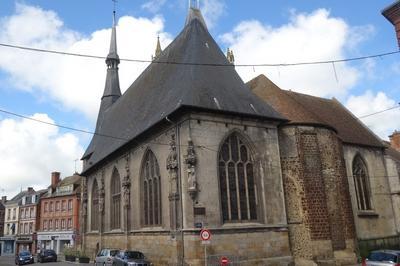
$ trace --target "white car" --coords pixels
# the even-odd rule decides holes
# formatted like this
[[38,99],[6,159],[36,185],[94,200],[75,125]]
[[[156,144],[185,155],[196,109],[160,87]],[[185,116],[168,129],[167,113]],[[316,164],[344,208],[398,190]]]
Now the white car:
[[119,253],[119,249],[115,249],[105,248],[107,249],[102,249],[97,255],[94,262],[95,262],[95,266],[109,266],[113,265],[114,257]]

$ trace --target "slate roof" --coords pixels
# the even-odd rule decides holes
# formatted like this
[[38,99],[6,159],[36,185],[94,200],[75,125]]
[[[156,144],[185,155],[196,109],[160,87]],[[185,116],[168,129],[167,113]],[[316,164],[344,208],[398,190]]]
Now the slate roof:
[[[189,13],[184,29],[177,37],[162,53],[137,79],[123,95],[108,109],[103,113],[103,121],[99,127],[97,133],[105,135],[117,137],[122,139],[94,136],[82,159],[88,160],[82,174],[122,146],[181,108],[193,108],[215,112],[230,113],[257,117],[274,120],[285,121],[285,118],[251,92],[241,79],[235,70],[234,66],[230,64],[206,28],[204,21],[199,11],[192,9]],[[184,62],[192,65],[165,64],[156,62]],[[193,65],[194,64],[223,64],[228,66],[215,66]]]
[[281,89],[266,77],[261,75],[247,83],[253,92],[290,120],[289,124],[300,124],[319,125],[333,128],[344,143],[367,146],[383,148],[384,146],[379,138],[337,100],[335,99],[327,99],[289,91]]
[[[50,193],[48,188],[45,194],[41,197],[45,198],[49,198],[63,196],[72,195],[76,194],[80,192],[80,185],[82,176],[76,173],[74,175],[67,177],[66,177],[60,181],[57,185],[55,190]],[[68,192],[62,191],[57,191],[57,188],[63,187],[70,185],[74,185],[72,191],[66,191]],[[49,188],[51,187],[50,185]]]

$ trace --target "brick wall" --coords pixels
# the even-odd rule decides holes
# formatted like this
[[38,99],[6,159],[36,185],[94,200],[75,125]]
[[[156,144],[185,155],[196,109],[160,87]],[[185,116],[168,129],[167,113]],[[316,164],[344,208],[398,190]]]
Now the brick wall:
[[[343,154],[341,143],[334,131],[324,128],[301,126],[286,126],[280,130],[281,161],[290,236],[291,250],[296,260],[334,260],[339,264],[344,261],[355,261],[354,244],[354,225]],[[340,257],[334,252],[339,250],[345,255]]]
[[308,221],[311,231],[311,240],[323,240],[330,239],[330,227],[327,209],[326,197],[324,181],[322,177],[321,161],[317,138],[316,134],[303,133],[300,138],[301,154],[304,172],[303,173],[305,192],[305,205],[302,207],[308,212]]

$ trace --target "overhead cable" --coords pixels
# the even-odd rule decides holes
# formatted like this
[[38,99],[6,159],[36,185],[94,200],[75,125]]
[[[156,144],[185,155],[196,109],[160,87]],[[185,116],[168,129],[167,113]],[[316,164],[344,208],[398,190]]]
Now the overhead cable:
[[366,118],[368,117],[382,113],[387,111],[392,110],[399,108],[400,108],[400,106],[394,106],[396,107],[392,107],[384,110],[378,111],[377,112],[366,115],[365,115],[357,118],[360,119]]
[[[342,59],[331,60],[321,61],[297,62],[291,63],[271,63],[249,64],[237,64],[233,65],[229,63],[225,64],[211,63],[196,63],[184,62],[151,60],[133,59],[121,58],[120,61],[132,62],[141,63],[150,63],[170,65],[204,66],[225,67],[253,67],[253,71],[255,67],[281,67],[296,66],[307,65],[330,64],[363,60],[375,58],[380,58],[396,54],[400,54],[400,51],[394,51],[392,52],[387,52],[383,53],[364,56]],[[31,47],[8,44],[4,43],[0,43],[0,46],[9,48],[25,50],[35,52],[55,54],[71,56],[105,60],[107,58],[103,56],[90,55],[78,53],[66,52],[54,50],[35,48]]]
[[[13,112],[2,109],[0,109],[0,112],[3,113],[14,116],[24,119],[56,127],[78,132],[83,133],[100,136],[101,137],[105,137],[119,140],[124,141],[130,141],[130,139],[118,137],[110,135],[102,134],[95,132],[90,131],[71,127],[53,123],[34,118],[23,115]],[[360,119],[375,115],[391,110],[398,108],[400,108],[400,106],[396,106],[391,108],[360,117],[357,118]],[[149,142],[153,144],[164,145],[170,145],[167,143]],[[198,147],[207,149],[211,150],[211,149],[203,145],[198,145]]]

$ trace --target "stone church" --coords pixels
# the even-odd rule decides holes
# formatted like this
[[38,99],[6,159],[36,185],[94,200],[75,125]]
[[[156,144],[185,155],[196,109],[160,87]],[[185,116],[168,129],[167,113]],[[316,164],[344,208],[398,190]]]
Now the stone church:
[[[356,262],[357,239],[386,237],[398,234],[392,208],[391,196],[371,192],[385,192],[389,185],[368,177],[385,176],[384,157],[385,145],[335,100],[328,100],[281,90],[263,75],[245,84],[235,70],[233,53],[224,54],[210,34],[200,11],[196,6],[189,10],[184,29],[164,51],[158,44],[154,60],[122,96],[118,76],[119,57],[117,53],[116,26],[112,28],[110,51],[106,59],[107,75],[96,126],[96,133],[83,156],[82,223],[82,248],[92,256],[104,247],[140,250],[156,265],[205,265],[205,256],[209,265],[217,264],[222,255],[242,265],[274,265],[305,264],[344,265]],[[203,244],[199,235],[201,228],[210,229],[212,236],[209,244]],[[354,127],[346,128],[348,122]]]

